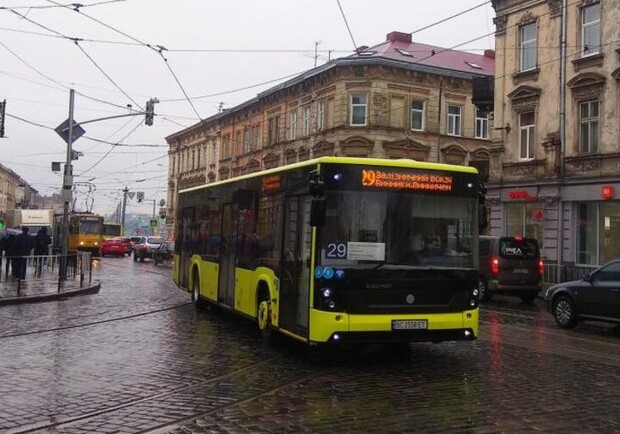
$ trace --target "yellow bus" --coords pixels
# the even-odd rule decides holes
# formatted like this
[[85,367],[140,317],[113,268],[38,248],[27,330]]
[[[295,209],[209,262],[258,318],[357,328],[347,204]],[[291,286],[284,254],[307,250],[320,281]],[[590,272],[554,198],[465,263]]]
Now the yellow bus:
[[123,231],[122,224],[113,222],[104,222],[103,225],[103,231],[102,229],[103,239],[123,236]]
[[[100,215],[89,213],[73,213],[69,215],[69,232],[68,251],[86,251],[91,252],[92,256],[101,256],[101,247],[103,239],[103,224],[104,218]],[[62,223],[63,215],[56,215],[56,231],[57,235],[55,239],[60,242],[61,238],[60,234],[62,229]]]
[[312,345],[326,343],[471,340],[478,336],[478,233],[485,221],[483,188],[475,168],[404,160],[331,157],[320,158],[187,189],[180,192],[176,218],[176,236],[173,278],[177,285],[189,292],[197,305],[212,303],[254,320],[265,337],[277,332]]

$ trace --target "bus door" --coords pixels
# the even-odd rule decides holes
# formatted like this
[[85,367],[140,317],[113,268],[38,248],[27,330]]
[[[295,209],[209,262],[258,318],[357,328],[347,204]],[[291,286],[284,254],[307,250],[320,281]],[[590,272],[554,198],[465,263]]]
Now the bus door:
[[310,211],[311,197],[286,197],[285,206],[282,266],[280,277],[279,325],[284,328],[307,335],[309,307],[310,270],[311,240]]
[[179,284],[181,287],[191,289],[189,285],[190,260],[193,253],[191,229],[192,222],[194,221],[195,211],[195,207],[184,207],[181,212],[181,230],[180,232],[182,237],[181,242],[181,246],[180,263],[178,268],[180,276],[179,277]]
[[237,254],[238,222],[238,204],[234,203],[223,204],[222,211],[222,223],[220,253],[220,260],[218,290],[218,301],[226,306],[234,307],[235,278]]

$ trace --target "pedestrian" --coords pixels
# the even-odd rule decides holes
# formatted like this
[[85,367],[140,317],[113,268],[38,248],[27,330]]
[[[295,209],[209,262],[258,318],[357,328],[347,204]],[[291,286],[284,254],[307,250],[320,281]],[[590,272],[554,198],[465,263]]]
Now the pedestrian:
[[19,279],[25,279],[26,275],[27,257],[30,256],[33,245],[33,238],[28,233],[29,228],[23,225],[22,229],[22,233],[16,236],[13,245],[15,251],[16,261],[13,272],[15,277]]
[[9,269],[11,267],[11,273],[13,277],[16,277],[17,262],[15,246],[15,241],[16,235],[11,232],[6,240],[6,245],[5,256],[6,260],[5,271],[5,277],[8,281]]
[[[34,255],[39,256],[47,256],[49,253],[49,246],[52,241],[50,235],[48,235],[46,227],[41,227],[38,232],[34,239]],[[46,262],[46,258],[41,257],[36,259],[36,273],[39,277],[41,275],[42,267]]]
[[3,255],[5,256],[7,271],[7,277],[8,275],[8,265],[9,267],[8,251],[11,235],[9,231],[5,231],[0,238],[0,279],[1,281],[2,267],[3,259]]

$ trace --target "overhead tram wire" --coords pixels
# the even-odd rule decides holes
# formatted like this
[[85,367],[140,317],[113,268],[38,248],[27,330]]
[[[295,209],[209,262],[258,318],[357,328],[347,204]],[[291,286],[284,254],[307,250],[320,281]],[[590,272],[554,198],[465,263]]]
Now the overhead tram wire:
[[[99,164],[116,148],[118,144],[116,144],[111,147],[109,151],[105,154],[95,163],[87,169],[83,171],[79,174],[76,176],[82,176],[86,173],[88,172]],[[122,138],[118,141],[119,145],[121,143],[130,136],[142,125],[142,121],[140,120],[135,126],[132,130],[131,130]]]
[[106,73],[103,69],[84,49],[78,42],[79,41],[74,41],[76,45],[79,49],[94,65],[121,93],[125,96],[141,110],[139,111],[144,111],[144,108],[138,103],[126,92]]
[[356,43],[352,32],[350,27],[345,13],[341,5],[340,0],[336,0],[342,16],[347,29],[351,39],[354,47],[354,51],[357,51],[358,47]]
[[[146,144],[142,143],[132,144],[126,144],[116,143],[84,135],[81,138],[93,141],[118,147],[137,147],[160,148],[167,148],[169,145],[161,144]],[[6,116],[23,122],[28,124],[52,131],[55,131],[55,129],[46,125],[41,124],[6,112]]]
[[103,5],[113,3],[124,2],[127,0],[106,0],[95,3],[87,4],[81,4],[73,3],[65,5],[59,5],[45,6],[41,5],[35,6],[19,6],[11,7],[14,9],[29,9],[27,10],[34,9],[49,9],[61,7],[72,7],[73,10],[76,7],[83,8]]
[[430,24],[408,33],[412,35],[419,32],[423,31],[441,24],[470,12],[488,4],[492,2],[488,0],[462,11],[450,16]]
[[[189,104],[200,121],[202,118],[187,94],[184,87],[181,83],[176,74],[170,65],[167,58],[163,55],[162,51],[166,50],[166,48],[160,45],[152,45],[138,39],[102,21],[88,15],[78,10],[76,11],[81,14],[81,15],[92,20],[105,27],[128,38],[149,48],[159,54],[159,55],[166,65],[173,77],[176,83],[177,83]],[[53,4],[60,5],[59,3],[53,0],[45,0]]]
[[83,48],[79,43],[80,38],[74,37],[70,37],[59,32],[55,30],[43,25],[29,18],[22,14],[11,9],[6,9],[11,12],[21,17],[29,22],[42,28],[50,32],[60,36],[68,40],[73,41],[78,48],[94,65],[115,87],[133,103],[143,111],[143,107],[138,103],[121,88],[100,66]]
[[[0,44],[10,53],[22,63],[30,69],[39,75],[48,80],[69,91],[71,88],[61,82],[50,77],[31,65],[20,56],[12,50],[4,43],[0,40]],[[91,96],[79,91],[75,91],[76,94],[90,100],[97,102],[126,110],[126,106],[124,106],[94,97]]]

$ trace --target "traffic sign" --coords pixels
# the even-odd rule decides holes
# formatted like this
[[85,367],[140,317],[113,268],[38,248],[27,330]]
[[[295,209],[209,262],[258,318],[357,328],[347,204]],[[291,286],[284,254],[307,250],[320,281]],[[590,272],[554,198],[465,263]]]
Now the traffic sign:
[[[62,137],[64,141],[68,143],[69,129],[69,119],[67,119],[57,127],[56,126],[55,131]],[[74,119],[73,124],[73,131],[72,140],[75,141],[85,134],[85,131]]]
[[158,219],[150,219],[149,224],[150,227],[153,228],[157,227],[158,225]]

